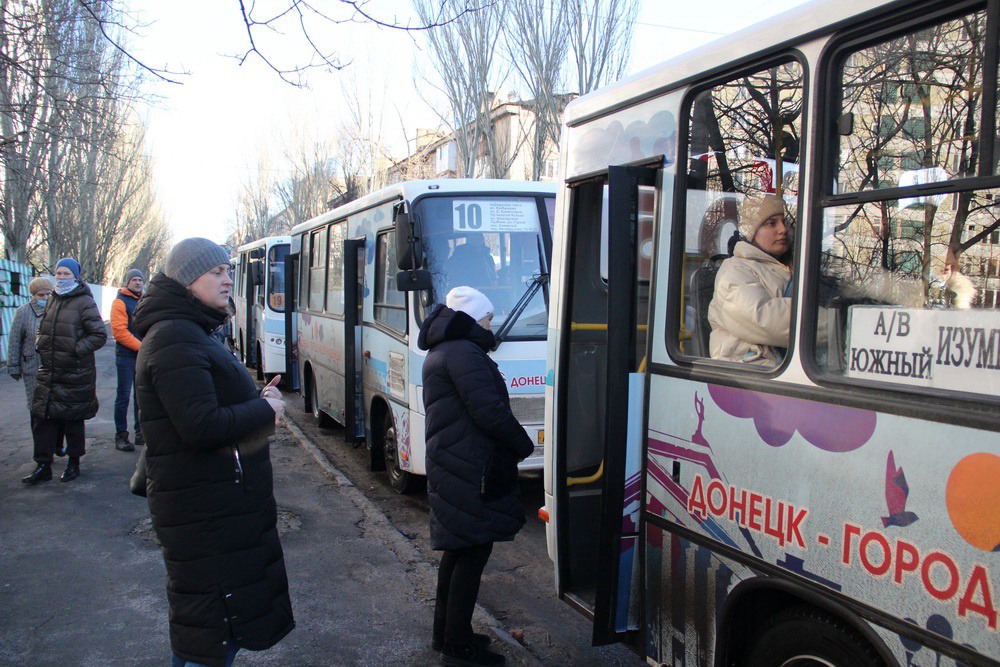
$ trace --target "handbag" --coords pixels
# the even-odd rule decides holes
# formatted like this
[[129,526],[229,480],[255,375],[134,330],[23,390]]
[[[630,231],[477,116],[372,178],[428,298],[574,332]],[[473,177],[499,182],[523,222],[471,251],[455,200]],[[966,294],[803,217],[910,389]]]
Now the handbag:
[[132,494],[142,497],[147,497],[146,456],[147,448],[144,446],[137,461],[136,468],[129,482],[129,489]]

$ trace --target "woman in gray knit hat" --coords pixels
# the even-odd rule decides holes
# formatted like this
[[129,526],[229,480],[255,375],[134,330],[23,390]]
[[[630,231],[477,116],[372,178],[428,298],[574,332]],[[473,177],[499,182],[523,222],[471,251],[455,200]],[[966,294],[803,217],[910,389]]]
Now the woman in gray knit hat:
[[226,319],[232,284],[228,251],[206,238],[181,240],[171,251],[161,272],[154,277],[134,313],[136,332],[143,339],[137,357],[136,380],[141,426],[146,445],[147,498],[153,524],[166,564],[171,643],[175,665],[230,665],[238,649],[266,650],[294,628],[283,555],[277,532],[268,439],[285,408],[280,392],[272,385],[259,390],[249,372],[209,333]]
[[24,382],[28,409],[30,410],[34,392],[36,376],[39,363],[35,348],[35,340],[46,304],[54,289],[52,282],[46,277],[37,277],[29,282],[30,301],[19,307],[15,314],[8,337],[7,364],[7,372],[15,380]]

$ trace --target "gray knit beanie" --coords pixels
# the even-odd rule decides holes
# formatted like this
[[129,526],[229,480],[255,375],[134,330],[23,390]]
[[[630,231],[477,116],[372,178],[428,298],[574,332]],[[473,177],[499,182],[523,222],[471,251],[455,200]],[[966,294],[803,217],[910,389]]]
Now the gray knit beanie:
[[202,275],[217,265],[230,263],[229,253],[221,246],[208,239],[195,237],[182,240],[173,246],[166,260],[163,271],[166,276],[175,280],[185,286],[189,286]]
[[132,268],[127,271],[125,275],[124,281],[124,285],[128,286],[130,280],[137,277],[145,281],[145,277],[142,271],[136,268]]

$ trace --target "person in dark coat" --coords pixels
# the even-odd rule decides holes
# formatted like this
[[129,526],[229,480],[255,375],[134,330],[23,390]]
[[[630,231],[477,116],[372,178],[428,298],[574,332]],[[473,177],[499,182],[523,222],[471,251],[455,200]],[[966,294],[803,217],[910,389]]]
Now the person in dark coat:
[[73,258],[62,258],[56,265],[54,275],[56,282],[55,289],[42,317],[36,341],[39,364],[31,408],[35,469],[21,481],[31,485],[52,479],[51,466],[54,454],[69,456],[67,466],[60,479],[67,483],[80,475],[80,459],[85,453],[85,420],[93,418],[97,412],[95,352],[108,341],[105,326],[89,287],[79,280],[81,265]]
[[282,549],[279,540],[268,439],[285,408],[279,390],[270,386],[259,392],[249,372],[209,333],[227,317],[226,308],[233,283],[226,249],[206,239],[196,238],[179,241],[169,254],[162,272],[153,277],[134,314],[135,328],[142,341],[137,360],[136,384],[146,451],[147,498],[154,530],[162,548],[167,575],[171,643],[174,665],[231,665],[238,649],[267,650],[288,634],[294,626]]
[[35,343],[45,306],[53,291],[54,287],[49,279],[44,277],[35,277],[29,284],[30,301],[17,308],[8,336],[7,363],[7,372],[16,381],[23,381],[29,414],[33,399],[38,367],[38,358],[35,347]]
[[471,622],[483,571],[496,541],[511,541],[525,522],[518,481],[517,463],[533,453],[533,442],[512,413],[506,384],[495,362],[487,355],[496,342],[490,326],[494,308],[487,297],[469,286],[459,286],[448,292],[445,305],[437,305],[426,318],[419,332],[418,347],[429,351],[422,367],[425,422],[427,485],[431,510],[430,527],[432,549],[443,551],[439,571],[433,629],[432,646],[440,651],[445,665],[504,665],[504,655],[489,650],[489,637],[473,632]]

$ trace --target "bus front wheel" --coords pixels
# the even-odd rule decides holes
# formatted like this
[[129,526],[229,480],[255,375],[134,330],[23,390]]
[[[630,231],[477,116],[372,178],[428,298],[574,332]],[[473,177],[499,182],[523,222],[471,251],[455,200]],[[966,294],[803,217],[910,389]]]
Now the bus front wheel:
[[414,475],[401,469],[398,458],[398,444],[396,432],[393,422],[391,411],[387,411],[383,418],[383,428],[382,447],[385,464],[391,487],[399,494],[406,494],[412,492],[416,486],[416,480]]
[[803,606],[796,606],[777,613],[766,624],[749,652],[748,667],[881,667],[885,664],[871,645],[855,630],[843,621],[814,608]]

